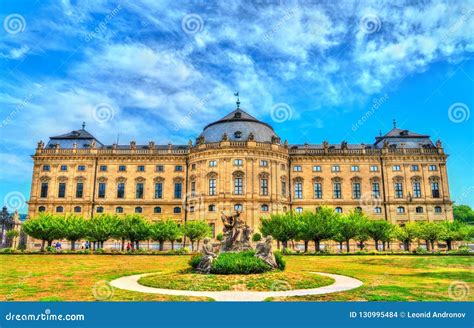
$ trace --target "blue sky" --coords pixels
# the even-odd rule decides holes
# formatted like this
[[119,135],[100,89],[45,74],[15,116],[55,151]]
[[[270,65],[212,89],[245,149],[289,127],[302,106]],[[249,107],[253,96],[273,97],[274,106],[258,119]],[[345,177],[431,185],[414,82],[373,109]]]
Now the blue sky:
[[183,143],[195,138],[206,124],[219,118],[235,108],[233,92],[240,90],[241,108],[273,125],[278,134],[291,143],[321,143],[324,139],[330,142],[371,143],[380,130],[385,133],[392,127],[392,119],[396,119],[400,127],[441,139],[449,157],[448,166],[452,197],[455,202],[474,205],[474,118],[470,116],[473,106],[474,3],[470,1],[438,1],[415,4],[411,1],[340,1],[293,1],[263,0],[222,2],[202,1],[111,1],[89,0],[35,1],[3,0],[0,5],[0,200],[25,213],[31,180],[32,163],[31,156],[38,141],[79,128],[84,120],[88,130],[103,142],[111,144],[119,136],[121,144],[130,142]]

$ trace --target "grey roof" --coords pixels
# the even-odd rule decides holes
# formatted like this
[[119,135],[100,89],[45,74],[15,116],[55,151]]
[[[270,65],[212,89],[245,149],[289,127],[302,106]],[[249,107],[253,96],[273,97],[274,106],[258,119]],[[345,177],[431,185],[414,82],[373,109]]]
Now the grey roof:
[[412,132],[408,130],[400,129],[395,127],[382,137],[376,137],[376,141],[373,145],[377,148],[382,148],[385,141],[388,143],[389,147],[395,148],[399,147],[408,148],[426,148],[435,147],[429,135],[424,135]]
[[273,137],[278,137],[272,127],[268,124],[259,120],[242,110],[238,108],[217,121],[208,124],[204,129],[201,136],[205,138],[205,142],[220,142],[225,132],[227,135],[229,140],[234,141],[246,141],[251,133],[253,134],[256,141],[263,142],[271,142]]
[[104,145],[94,137],[94,136],[84,129],[74,130],[68,133],[61,135],[50,137],[50,139],[46,146],[48,148],[52,148],[59,144],[60,148],[73,148],[73,144],[77,144],[77,148],[90,148],[92,142],[95,140],[96,144],[96,147],[100,148]]
[[[323,144],[290,144],[289,147],[291,149],[324,149]],[[350,149],[363,149],[374,148],[373,145],[369,144],[347,144],[347,148]],[[343,145],[339,144],[328,144],[329,149],[341,149]]]

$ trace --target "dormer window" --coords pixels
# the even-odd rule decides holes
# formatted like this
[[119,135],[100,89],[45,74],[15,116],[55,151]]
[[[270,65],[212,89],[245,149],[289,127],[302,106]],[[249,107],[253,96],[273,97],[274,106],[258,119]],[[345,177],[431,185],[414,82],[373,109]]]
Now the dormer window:
[[241,131],[237,131],[234,133],[234,137],[237,139],[240,139],[242,136],[242,132]]
[[241,113],[240,112],[236,112],[234,115],[234,118],[241,118]]

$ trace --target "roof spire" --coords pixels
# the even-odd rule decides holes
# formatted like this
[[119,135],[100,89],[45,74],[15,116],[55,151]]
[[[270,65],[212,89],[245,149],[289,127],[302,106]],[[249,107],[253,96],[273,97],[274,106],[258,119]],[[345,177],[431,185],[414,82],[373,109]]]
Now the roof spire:
[[236,105],[237,103],[237,109],[241,108],[240,107],[240,103],[239,92],[238,90],[235,94],[234,92],[234,96],[238,97],[237,98]]
[[83,120],[82,126],[82,130],[84,130],[86,125],[86,124]]
[[379,136],[382,137],[382,130],[379,130]]
[[393,128],[396,128],[397,126],[396,120],[394,118],[393,120]]

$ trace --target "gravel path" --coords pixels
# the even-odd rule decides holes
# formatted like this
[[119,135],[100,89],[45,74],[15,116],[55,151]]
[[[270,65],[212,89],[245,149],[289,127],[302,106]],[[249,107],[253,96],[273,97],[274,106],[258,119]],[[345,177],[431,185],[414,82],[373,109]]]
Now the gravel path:
[[262,301],[270,297],[286,297],[293,296],[316,295],[332,293],[350,290],[361,286],[362,282],[356,279],[346,276],[341,275],[317,272],[312,273],[332,278],[336,281],[331,285],[310,289],[289,290],[271,291],[267,292],[259,291],[199,291],[177,290],[157,288],[144,286],[139,284],[138,280],[144,276],[157,274],[155,273],[147,273],[121,277],[110,282],[111,286],[121,289],[138,292],[158,294],[180,296],[208,297],[218,301]]

